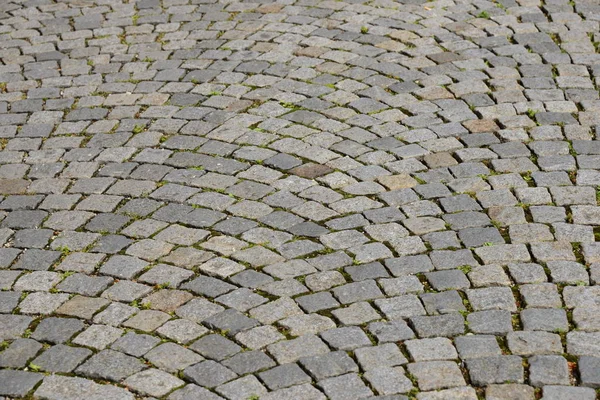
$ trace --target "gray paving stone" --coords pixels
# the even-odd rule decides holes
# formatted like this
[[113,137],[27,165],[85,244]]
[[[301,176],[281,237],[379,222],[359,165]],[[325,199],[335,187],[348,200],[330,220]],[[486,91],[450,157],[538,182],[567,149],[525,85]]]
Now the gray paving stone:
[[366,334],[358,327],[344,327],[340,328],[337,328],[324,331],[320,335],[327,343],[331,347],[336,350],[352,350],[359,347],[368,346],[372,343],[371,342]]
[[580,377],[582,385],[593,388],[597,388],[600,384],[597,370],[600,360],[595,357],[584,356],[579,359],[578,367],[580,372]]
[[92,399],[113,398],[119,400],[130,400],[134,399],[134,395],[124,389],[109,385],[96,383],[90,380],[77,377],[70,377],[55,375],[48,375],[44,380],[35,393],[36,396],[53,400],[65,399],[66,400],[73,400],[77,399],[81,396]]
[[184,377],[203,387],[213,388],[236,378],[238,376],[234,372],[216,362],[211,360],[207,360],[188,367],[183,372]]
[[229,309],[211,316],[205,320],[205,325],[211,329],[215,329],[223,331],[232,336],[242,331],[258,326],[259,322],[252,318],[248,317],[236,310]]
[[325,395],[320,391],[312,386],[308,384],[303,384],[288,388],[282,389],[268,393],[261,397],[267,400],[276,400],[274,399],[291,400],[297,398],[304,398],[308,400],[321,400],[326,399]]
[[111,350],[104,350],[93,356],[75,370],[76,373],[92,378],[111,380],[117,382],[146,368],[146,367],[140,360],[122,353]]
[[477,398],[476,392],[473,388],[469,387],[459,387],[455,388],[447,389],[436,391],[426,392],[422,392],[417,395],[418,400],[436,400],[450,397],[455,398],[469,400],[473,400]]
[[552,400],[556,399],[575,398],[584,400],[590,399],[590,400],[595,398],[595,391],[590,388],[577,387],[548,385],[543,388],[543,396],[548,399]]
[[315,356],[329,352],[327,345],[317,337],[313,335],[304,335],[292,340],[274,343],[266,347],[269,352],[276,360],[279,364],[297,361],[302,357]]
[[546,332],[525,331],[521,332],[512,332],[507,335],[507,340],[509,348],[513,354],[520,355],[558,354],[562,353],[563,350],[559,335]]
[[144,334],[138,334],[133,332],[129,332],[121,337],[111,344],[111,349],[117,350],[129,355],[136,357],[141,357],[154,347],[160,343],[160,339]]
[[523,383],[523,367],[521,358],[517,356],[506,356],[496,356],[471,359],[467,361],[467,367],[472,381],[474,385],[481,386],[498,383]]
[[178,387],[184,385],[184,381],[162,371],[155,369],[148,369],[131,376],[124,381],[124,384],[131,388],[135,391],[140,393],[158,397],[163,396]]
[[17,339],[10,344],[5,350],[0,353],[0,366],[4,368],[24,368],[32,358],[41,350],[43,346],[34,340],[30,339]]
[[32,364],[39,366],[41,370],[56,373],[70,373],[78,366],[85,361],[88,357],[92,355],[92,351],[85,348],[73,347],[59,344],[52,347],[44,352],[32,361]]
[[467,316],[467,322],[471,331],[480,334],[491,334],[498,335],[505,334],[513,330],[512,320],[510,312],[503,310],[490,310],[486,311],[482,311],[472,313]]
[[254,396],[254,397],[262,395],[267,393],[267,389],[263,386],[257,378],[253,376],[246,376],[220,386],[216,388],[216,391],[227,398],[233,399],[236,398],[246,398]]
[[384,322],[373,322],[368,325],[367,328],[371,335],[375,337],[379,343],[403,341],[404,340],[414,338],[414,333],[405,321],[401,320],[396,321]]
[[522,311],[520,315],[524,330],[539,330],[557,332],[564,332],[568,330],[568,320],[566,311],[562,309],[538,309],[530,308]]
[[534,389],[530,386],[521,384],[494,384],[487,387],[485,392],[486,398],[493,400],[515,399],[522,400],[527,400],[531,399],[535,397],[535,393]]
[[467,295],[474,310],[504,310],[513,312],[516,311],[516,306],[514,298],[510,289],[508,288],[486,288],[482,289],[472,289],[467,291]]
[[413,386],[411,382],[404,374],[402,368],[397,368],[381,367],[383,368],[374,369],[369,371],[364,375],[377,392],[383,395],[391,395],[399,393],[406,393],[412,390]]
[[184,387],[180,389],[173,391],[167,398],[170,400],[180,400],[187,399],[198,400],[202,399],[211,400],[218,400],[223,398],[218,395],[213,393],[208,390],[193,384],[189,384]]
[[254,351],[242,352],[222,362],[222,364],[226,366],[238,374],[243,375],[248,373],[252,373],[272,367],[276,365],[275,363],[265,352],[256,350]]
[[170,315],[166,313],[160,311],[152,310],[143,310],[138,313],[124,322],[122,326],[140,330],[146,332],[151,332],[158,328],[170,319]]
[[325,379],[319,382],[319,386],[322,388],[329,398],[333,399],[356,398],[364,398],[370,396],[372,393],[370,389],[366,386],[356,374],[348,374]]
[[300,358],[299,362],[315,379],[319,380],[330,377],[338,376],[346,373],[358,371],[358,366],[345,352],[339,351],[328,353]]
[[19,303],[21,296],[21,292],[0,292],[0,312],[6,313],[10,313],[16,308]]
[[431,339],[425,339],[409,340],[404,343],[412,359],[417,362],[422,361],[445,360],[457,359],[458,355],[451,341],[445,338],[435,338]]
[[387,343],[377,346],[360,348],[355,350],[355,355],[361,367],[365,370],[371,369],[380,366],[398,366],[406,363],[407,361],[396,345],[391,343]]
[[423,303],[428,314],[434,315],[455,312],[461,312],[466,310],[463,300],[457,290],[449,290],[437,293],[424,293],[419,296]]
[[529,359],[530,369],[530,376],[529,378],[531,385],[540,387],[541,386],[552,384],[559,385],[569,385],[569,374],[567,360],[561,356],[548,356],[534,356]]
[[191,365],[199,362],[203,360],[203,357],[179,345],[172,343],[164,343],[154,348],[144,355],[145,358],[157,367],[171,373],[175,373]]
[[102,350],[119,338],[123,332],[121,329],[104,325],[91,325],[84,331],[75,337],[72,342],[78,345],[90,347],[98,350]]
[[0,394],[2,395],[14,397],[23,397],[37,385],[43,378],[43,374],[22,371],[5,369],[5,370],[0,371]]
[[461,359],[466,359],[488,357],[497,356],[501,355],[501,350],[495,337],[484,335],[474,335],[470,336],[460,336],[455,338],[455,345]]
[[50,317],[41,321],[37,326],[31,336],[35,340],[58,344],[66,342],[78,332],[83,330],[85,326],[83,322],[74,318],[60,318]]
[[465,385],[465,381],[458,366],[455,362],[447,361],[428,361],[413,363],[408,365],[408,371],[416,378],[419,389],[424,391],[433,390],[456,387]]
[[411,317],[411,322],[417,335],[422,338],[440,336],[450,337],[459,335],[464,333],[464,318],[459,314],[452,313],[436,316],[419,316]]
[[270,390],[276,390],[305,383],[311,383],[311,378],[296,364],[290,363],[281,365],[260,373],[259,374],[260,378]]

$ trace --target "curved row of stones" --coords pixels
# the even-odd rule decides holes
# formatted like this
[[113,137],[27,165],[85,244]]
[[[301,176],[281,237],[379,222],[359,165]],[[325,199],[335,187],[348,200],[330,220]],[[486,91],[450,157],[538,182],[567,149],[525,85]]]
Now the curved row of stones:
[[600,383],[600,266],[598,186],[600,182],[600,148],[594,125],[600,122],[599,4],[594,0],[372,0],[293,0],[233,2],[222,0],[11,0],[0,3],[0,181],[0,397],[63,400],[76,399],[260,400],[365,399],[594,399]]

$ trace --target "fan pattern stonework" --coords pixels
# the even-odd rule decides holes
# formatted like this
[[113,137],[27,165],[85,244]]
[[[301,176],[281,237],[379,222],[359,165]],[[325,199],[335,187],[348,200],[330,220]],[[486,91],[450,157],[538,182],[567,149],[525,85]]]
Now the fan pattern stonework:
[[600,2],[591,0],[5,0],[0,2],[0,399],[66,400],[357,400],[535,400],[595,400],[600,376]]

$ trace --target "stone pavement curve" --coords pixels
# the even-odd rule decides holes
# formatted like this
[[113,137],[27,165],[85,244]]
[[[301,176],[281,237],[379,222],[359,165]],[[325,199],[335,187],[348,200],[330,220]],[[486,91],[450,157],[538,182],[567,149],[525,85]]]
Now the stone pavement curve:
[[600,382],[600,1],[592,0],[2,0],[0,8],[0,399],[66,400],[343,400],[364,399],[397,400],[594,400]]

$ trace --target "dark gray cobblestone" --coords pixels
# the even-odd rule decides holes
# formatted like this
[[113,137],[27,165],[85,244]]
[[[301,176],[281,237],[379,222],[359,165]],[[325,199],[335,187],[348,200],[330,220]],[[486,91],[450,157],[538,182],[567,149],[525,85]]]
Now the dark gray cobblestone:
[[594,0],[340,0],[277,0],[235,2],[218,0],[7,0],[0,3],[0,399],[340,400],[365,399],[594,399],[600,386],[600,245],[600,95],[600,8]]

